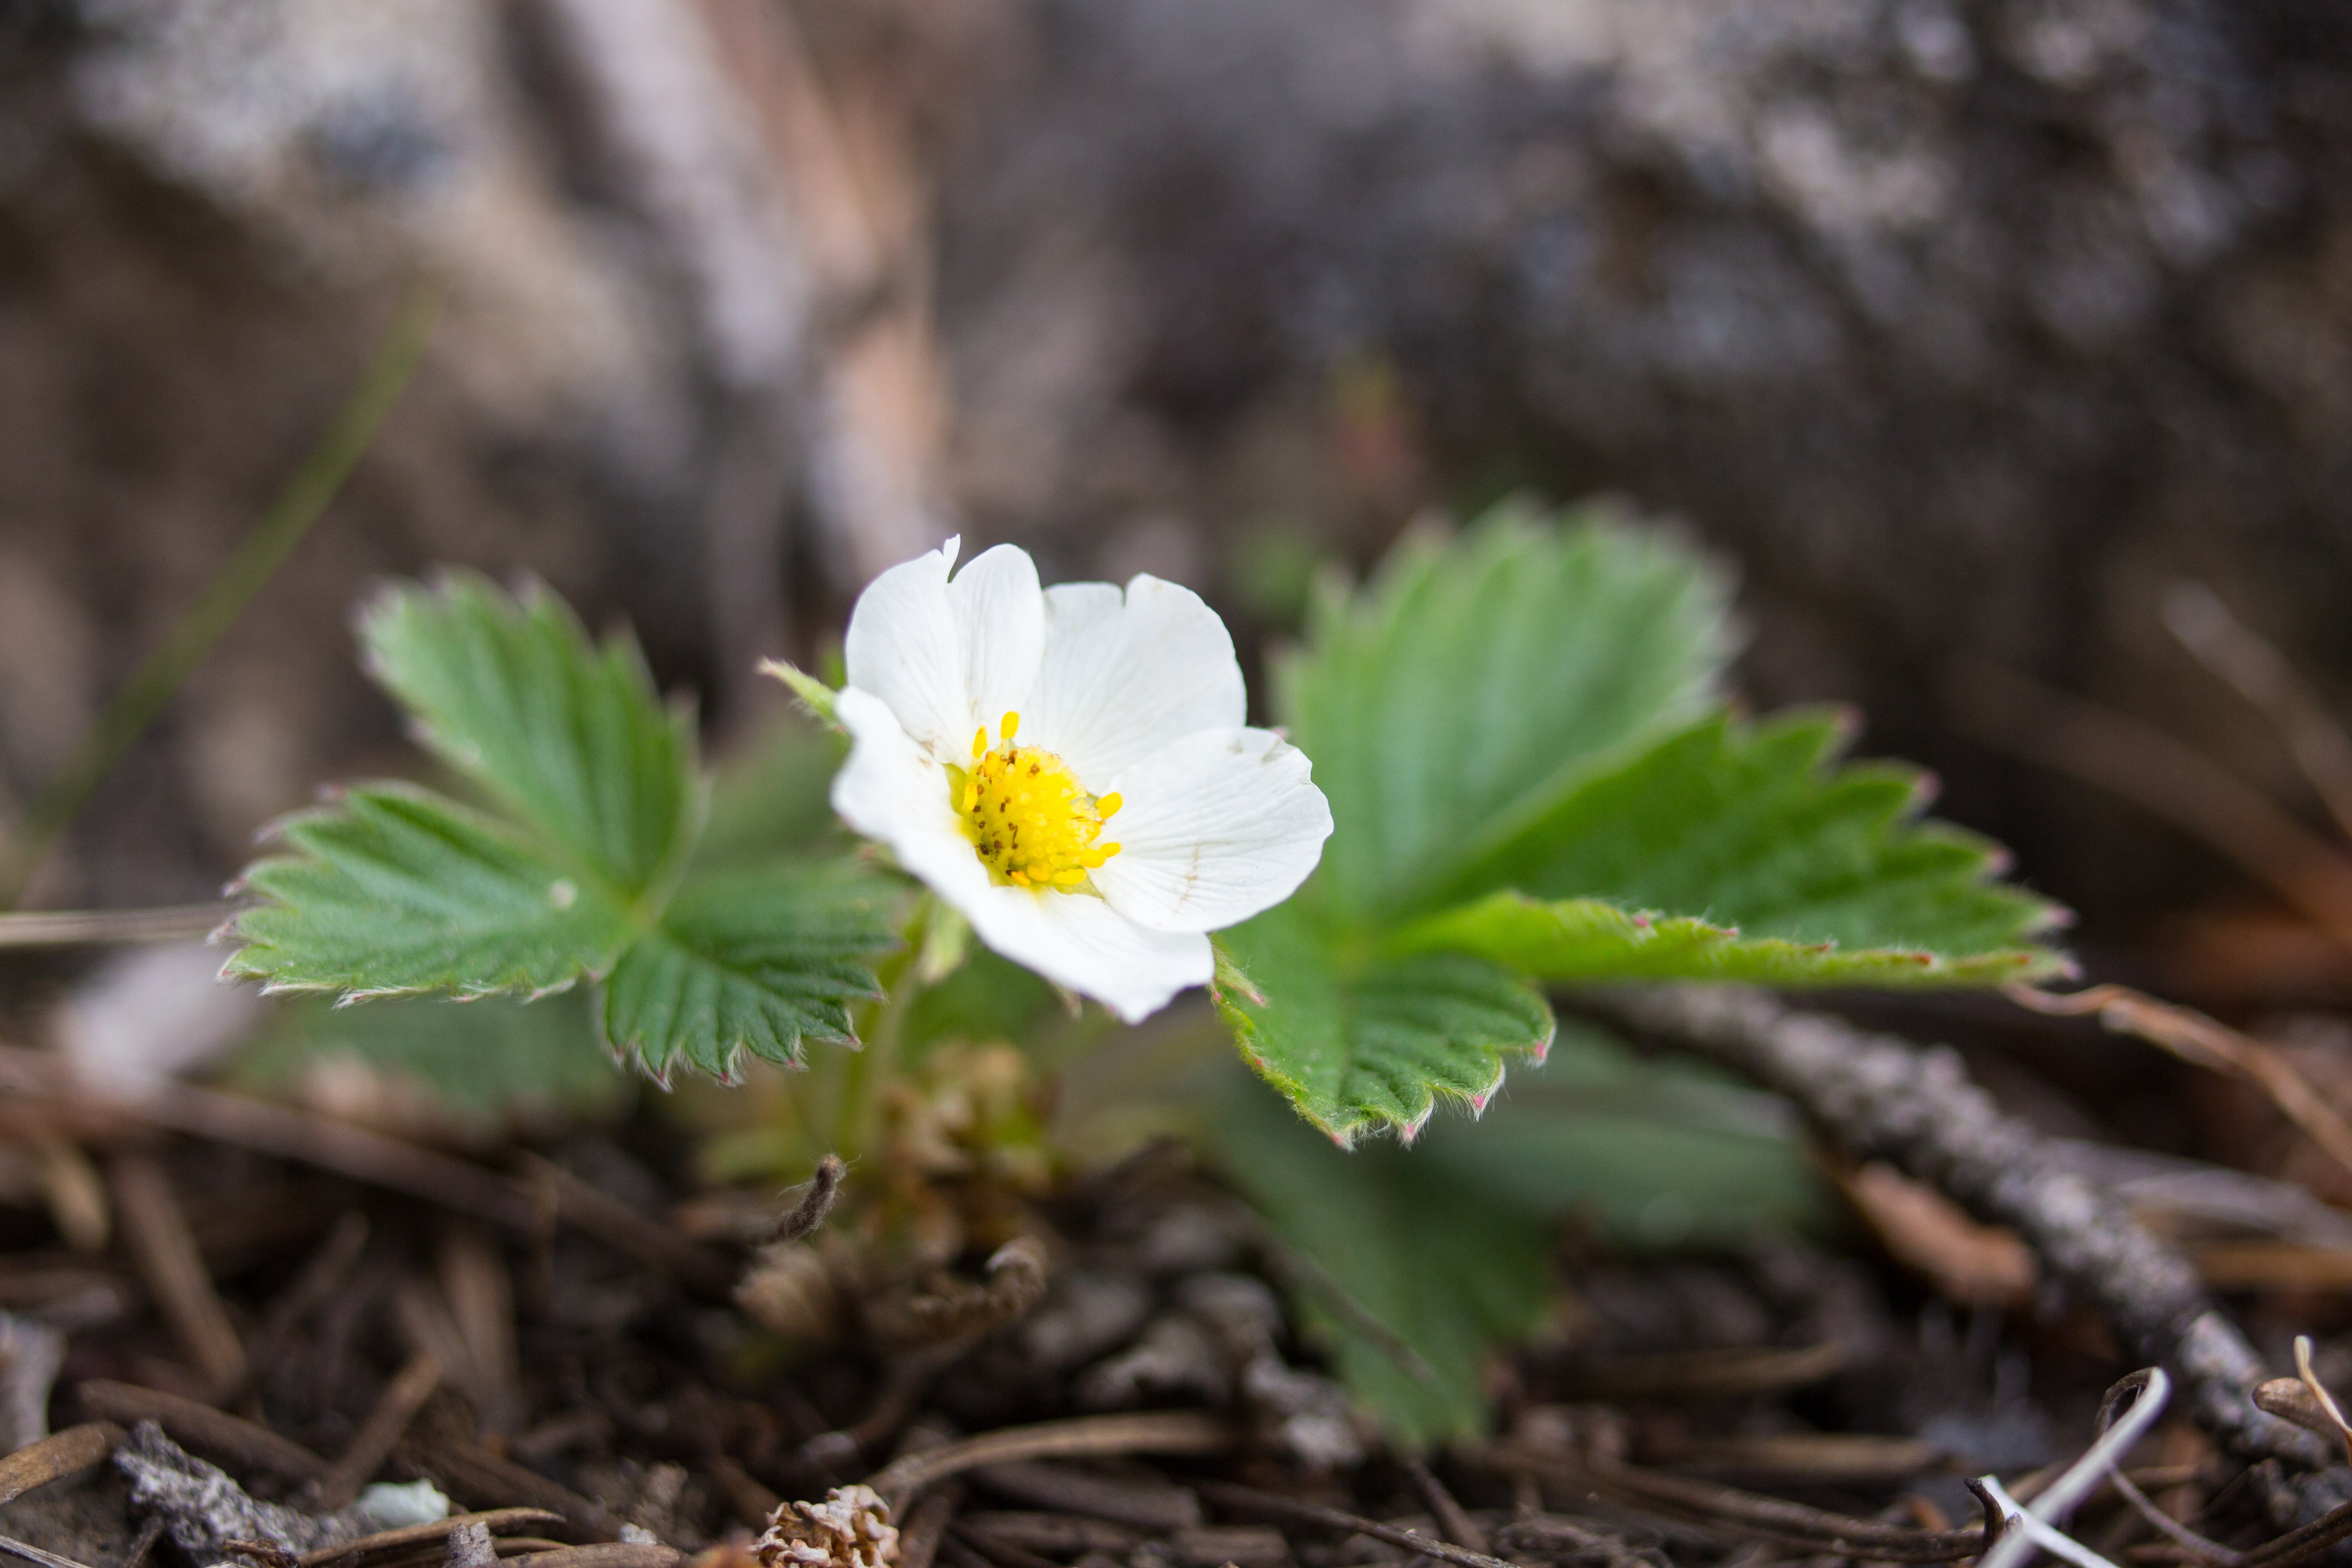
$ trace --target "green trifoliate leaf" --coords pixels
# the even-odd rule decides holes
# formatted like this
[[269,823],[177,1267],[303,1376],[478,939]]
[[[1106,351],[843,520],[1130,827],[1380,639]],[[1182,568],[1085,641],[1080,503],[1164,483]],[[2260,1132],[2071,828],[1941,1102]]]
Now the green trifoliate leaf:
[[1480,1435],[1485,1426],[1484,1365],[1501,1346],[1531,1333],[1553,1295],[1549,1230],[1542,1214],[1526,1205],[1466,1189],[1413,1152],[1386,1146],[1347,1154],[1315,1136],[1261,1093],[1233,1094],[1213,1123],[1211,1156],[1299,1258],[1289,1285],[1293,1305],[1308,1333],[1322,1342],[1342,1384],[1409,1449]]
[[1310,617],[1307,650],[1278,668],[1278,707],[1292,740],[1310,757],[1339,827],[1322,859],[1325,895],[1350,921],[1374,920],[1399,907],[1475,837],[1556,791],[1562,778],[1639,738],[1697,719],[1711,701],[1730,646],[1723,584],[1699,558],[1595,510],[1557,529],[1524,507],[1504,507],[1453,544],[1422,537],[1401,545],[1361,594],[1324,593]]
[[683,855],[700,807],[692,719],[685,710],[665,710],[634,640],[621,634],[596,647],[562,600],[534,583],[517,600],[480,577],[460,573],[436,589],[396,586],[367,608],[361,627],[370,671],[411,715],[425,745],[493,795],[549,846],[625,896],[633,897],[660,881]]
[[552,991],[606,970],[628,936],[628,910],[594,879],[578,875],[501,824],[421,790],[396,784],[353,788],[337,805],[289,818],[277,831],[294,854],[263,859],[245,872],[244,886],[264,901],[236,916],[230,932],[242,945],[224,969],[226,974],[262,980],[273,990],[313,990],[364,996],[436,991],[467,995]]
[[1335,1141],[1347,1145],[1363,1131],[1395,1127],[1411,1138],[1425,1124],[1441,1093],[1481,1106],[1502,1079],[1507,1055],[1541,1056],[1550,1040],[1553,1018],[1542,994],[1514,973],[1489,960],[1461,952],[1422,952],[1394,958],[1347,949],[1294,900],[1225,933],[1220,939],[1252,990],[1221,984],[1218,1004],[1250,1064]]
[[1546,902],[1502,891],[1415,922],[1386,938],[1387,950],[1400,953],[1431,951],[1475,953],[1548,982],[1711,980],[1774,986],[1901,986],[1996,984],[2044,973],[2054,962],[2038,951],[2009,950],[1952,957],[1920,948],[1884,947],[1842,950],[1834,943],[1746,937],[1739,930],[1693,918],[1629,914],[1616,905],[1588,898]]
[[1261,1095],[1223,1097],[1202,1122],[1208,1154],[1297,1255],[1287,1278],[1295,1310],[1355,1397],[1409,1447],[1485,1431],[1484,1369],[1489,1359],[1537,1330],[1550,1300],[1551,1237],[1564,1217],[1626,1249],[1751,1247],[1764,1236],[1830,1237],[1839,1229],[1843,1205],[1812,1163],[1799,1120],[1784,1102],[1696,1063],[1643,1058],[1601,1030],[1566,1019],[1543,1073],[1516,1076],[1480,1123],[1442,1122],[1412,1149],[1378,1143],[1344,1154]]
[[607,1042],[662,1079],[680,1065],[721,1077],[733,1076],[742,1052],[778,1063],[798,1063],[803,1038],[846,1043],[853,1038],[847,1004],[879,993],[866,957],[891,945],[901,897],[892,884],[838,868],[784,868],[695,878],[681,886],[655,927],[627,948],[605,985],[603,1025]]
[[1717,716],[1667,739],[1627,763],[1581,779],[1513,831],[1495,837],[1463,865],[1442,892],[1458,903],[1391,935],[1391,952],[1441,948],[1480,953],[1552,981],[1718,977],[1784,984],[1983,984],[2053,973],[2063,960],[2032,940],[2056,915],[2046,901],[1992,881],[1999,851],[1975,836],[1915,819],[1923,799],[1921,774],[1896,765],[1837,766],[1846,732],[1834,716],[1795,714],[1751,727]]
[[1283,668],[1280,710],[1331,803],[1336,829],[1296,910],[1228,933],[1239,966],[1267,1000],[1220,982],[1243,1050],[1318,1124],[1345,1138],[1368,1126],[1417,1127],[1433,1094],[1478,1097],[1509,1049],[1494,1008],[1410,1009],[1416,1026],[1400,1030],[1381,986],[1450,957],[1468,974],[1564,983],[1708,976],[1788,984],[1988,984],[2059,970],[2063,958],[2035,941],[2057,912],[2042,900],[1994,883],[1998,851],[1972,837],[1918,820],[1919,774],[1901,767],[1839,765],[1844,737],[1836,721],[1816,714],[1748,727],[1725,716],[1717,687],[1730,643],[1722,588],[1705,564],[1664,539],[1595,515],[1552,529],[1527,510],[1504,511],[1451,544],[1409,542],[1360,595],[1327,592],[1310,623],[1307,648]]

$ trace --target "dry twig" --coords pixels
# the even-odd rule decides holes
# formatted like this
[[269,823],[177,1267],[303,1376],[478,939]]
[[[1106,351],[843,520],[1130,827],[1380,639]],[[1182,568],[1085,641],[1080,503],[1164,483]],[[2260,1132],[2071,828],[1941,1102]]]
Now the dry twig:
[[670,1568],[683,1561],[683,1554],[675,1548],[658,1543],[610,1542],[564,1547],[511,1559],[530,1568]]
[[0,1458],[0,1504],[5,1504],[25,1493],[98,1464],[109,1457],[124,1436],[122,1427],[101,1420],[75,1426],[20,1448]]
[[2343,832],[2352,837],[2352,740],[2281,652],[2238,620],[2206,584],[2183,579],[2167,591],[2160,610],[2167,628],[2207,668],[2231,686],[2279,730],[2297,764]]
[[303,1554],[299,1568],[326,1568],[331,1564],[346,1564],[358,1558],[378,1556],[444,1542],[454,1531],[478,1523],[495,1535],[531,1525],[561,1525],[563,1517],[542,1509],[512,1508],[487,1511],[453,1515],[439,1521],[383,1531]]
[[1487,1552],[1423,1536],[1415,1532],[1315,1503],[1226,1482],[1204,1481],[1198,1486],[1203,1496],[1226,1508],[1364,1536],[1463,1568],[1512,1568],[1509,1564]]
[[1222,1419],[1201,1411],[1165,1411],[1085,1417],[1003,1429],[900,1457],[867,1481],[897,1515],[915,1493],[950,1476],[974,1468],[1022,1460],[1134,1454],[1203,1454],[1222,1451],[1238,1441],[1237,1428]]
[[1525,1443],[1496,1444],[1489,1455],[1499,1466],[1528,1470],[1570,1487],[1601,1490],[1643,1509],[1737,1528],[1739,1532],[1804,1549],[1898,1563],[1940,1563],[1978,1554],[1986,1545],[1982,1530],[1929,1531],[1878,1523],[1695,1479],[1641,1468],[1591,1452],[1576,1453]]
[[339,1290],[363,1253],[370,1232],[369,1221],[360,1210],[351,1209],[340,1215],[324,1241],[291,1283],[268,1309],[249,1347],[246,1378],[224,1397],[224,1404],[234,1404],[252,1391],[259,1377],[275,1363],[294,1331]]
[[2307,1335],[2297,1335],[2293,1345],[2298,1378],[2317,1407],[2325,1415],[2346,1449],[2347,1459],[2352,1459],[2352,1426],[2333,1396],[2317,1377],[2312,1363],[2312,1342]]
[[2346,946],[2352,947],[2352,854],[2309,829],[2260,792],[2159,730],[2005,670],[1982,665],[1968,668],[1954,685],[1962,723],[1978,739],[2108,791],[2179,826],[2231,858]]
[[462,1161],[303,1111],[244,1097],[169,1081],[142,1086],[136,1099],[116,1096],[80,1082],[66,1059],[47,1053],[0,1046],[0,1090],[50,1100],[67,1109],[103,1110],[155,1127],[290,1160],[527,1232],[532,1218],[527,1196],[511,1183]]
[[654,1269],[675,1276],[693,1290],[725,1300],[735,1285],[734,1270],[718,1255],[670,1227],[649,1219],[562,1167],[532,1154],[523,1161],[527,1174],[553,1194],[557,1215],[583,1232]]
[[1423,1459],[1416,1458],[1405,1461],[1405,1471],[1430,1508],[1441,1531],[1450,1542],[1480,1553],[1491,1553],[1491,1545],[1486,1535]]
[[37,1564],[41,1568],[85,1568],[74,1560],[5,1536],[0,1536],[0,1552],[14,1556]]
[[78,1385],[77,1393],[86,1411],[126,1427],[146,1420],[154,1421],[170,1437],[192,1449],[218,1456],[244,1468],[259,1469],[291,1480],[312,1481],[325,1476],[329,1463],[313,1452],[255,1423],[166,1392],[108,1380],[89,1380]]
[[348,1446],[319,1482],[308,1501],[313,1511],[331,1512],[347,1506],[387,1459],[425,1403],[442,1382],[441,1363],[429,1352],[418,1352],[393,1379]]
[[[1853,1158],[1883,1157],[1939,1187],[1983,1220],[2009,1225],[2026,1239],[2055,1278],[2104,1314],[2135,1354],[2174,1370],[2198,1418],[2232,1449],[2251,1458],[2276,1458],[2315,1472],[2330,1463],[2329,1448],[2311,1434],[2257,1407],[2250,1395],[2262,1378],[2260,1361],[2242,1335],[2205,1292],[2188,1261],[2137,1224],[2121,1203],[2063,1168],[2032,1128],[2000,1112],[1949,1051],[1927,1051],[1897,1037],[1868,1033],[1834,1018],[1790,1010],[1762,993],[1727,987],[1671,986],[1597,996],[1599,1010],[1620,1022],[1693,1047],[1793,1098]],[[2294,1510],[2315,1517],[2340,1500],[2341,1472],[2304,1477],[2293,1484]]]
[[918,1502],[900,1535],[898,1568],[930,1568],[942,1537],[955,1510],[955,1499],[946,1490],[929,1494]]
[[2063,995],[2022,984],[2002,988],[2009,999],[2034,1012],[2055,1016],[2095,1016],[2107,1031],[2139,1037],[2191,1064],[2243,1078],[2262,1089],[2280,1110],[2348,1173],[2352,1173],[2352,1127],[2287,1058],[2273,1047],[2190,1009],[2160,1002],[2122,985],[2102,984]]
[[229,1321],[186,1219],[160,1167],[145,1154],[125,1152],[116,1156],[110,1170],[119,1221],[142,1277],[185,1353],[215,1394],[233,1389],[244,1380],[247,1364],[243,1344]]
[[985,1488],[1032,1506],[1120,1523],[1156,1532],[1171,1532],[1201,1525],[1204,1519],[1195,1493],[1165,1481],[1108,1477],[1066,1466],[1030,1462],[990,1466],[976,1472],[973,1479]]

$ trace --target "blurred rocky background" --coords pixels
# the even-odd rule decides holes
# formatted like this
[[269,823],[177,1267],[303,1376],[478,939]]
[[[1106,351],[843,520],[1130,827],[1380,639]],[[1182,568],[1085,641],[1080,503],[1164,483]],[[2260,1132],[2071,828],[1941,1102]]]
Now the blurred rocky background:
[[342,498],[100,797],[35,889],[42,905],[128,905],[209,896],[263,822],[338,773],[414,766],[352,659],[347,613],[372,578],[447,562],[544,576],[596,618],[632,618],[665,680],[697,687],[716,732],[741,731],[770,700],[747,676],[761,651],[812,652],[866,575],[951,531],[1028,543],[1052,576],[1160,572],[1210,591],[1253,645],[1289,626],[1317,559],[1368,563],[1411,519],[1529,489],[1564,500],[1602,491],[1677,519],[1740,569],[1758,704],[1834,699],[1863,710],[1863,748],[1916,756],[1943,773],[1948,812],[2010,841],[2028,879],[2084,910],[2085,943],[2138,942],[2162,915],[2244,895],[2244,879],[2195,837],[2014,752],[2039,720],[2004,714],[1992,665],[2139,717],[2305,811],[2281,735],[2168,637],[2158,610],[2178,578],[2200,579],[2343,712],[2352,675],[2352,12],[2314,0],[0,0],[0,809],[22,805],[299,460],[417,279],[437,280],[447,301],[426,368]]

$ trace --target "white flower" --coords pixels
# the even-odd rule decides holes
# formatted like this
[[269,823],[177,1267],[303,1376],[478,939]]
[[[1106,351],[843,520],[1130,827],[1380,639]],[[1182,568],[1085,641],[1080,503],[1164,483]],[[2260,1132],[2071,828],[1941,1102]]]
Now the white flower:
[[847,683],[835,709],[855,744],[831,791],[834,808],[856,831],[889,846],[902,865],[964,916],[992,949],[1136,1022],[1213,974],[1209,931],[1234,924],[1286,899],[1314,868],[1333,821],[1305,756],[1271,731],[1245,727],[1244,682],[1225,626],[1193,592],[1144,574],[1127,584],[1070,584],[1042,591],[1031,557],[1013,546],[991,548],[950,579],[959,541],[882,574],[858,599],[846,635]]

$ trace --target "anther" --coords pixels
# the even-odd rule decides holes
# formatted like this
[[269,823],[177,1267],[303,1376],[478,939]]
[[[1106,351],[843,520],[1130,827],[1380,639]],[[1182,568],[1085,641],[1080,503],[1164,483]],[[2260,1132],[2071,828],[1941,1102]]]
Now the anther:
[[984,725],[976,730],[972,749],[972,754],[975,760],[982,758],[988,750],[986,729]]
[[1003,715],[1000,729],[1001,739],[1008,744],[1013,742],[1018,731],[1020,717],[1016,711],[1008,711]]
[[1121,794],[1113,793],[1102,796],[1097,803],[1097,815],[1100,819],[1107,820],[1119,810],[1124,803]]

